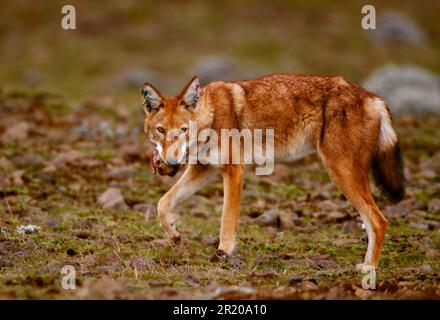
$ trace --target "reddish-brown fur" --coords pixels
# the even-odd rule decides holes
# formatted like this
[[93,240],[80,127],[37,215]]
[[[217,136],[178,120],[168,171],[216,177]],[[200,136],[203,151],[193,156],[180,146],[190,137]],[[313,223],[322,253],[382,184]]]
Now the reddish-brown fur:
[[[160,140],[165,149],[168,145],[155,129],[158,124],[171,131],[186,125],[191,120],[197,121],[200,129],[208,127],[217,130],[235,128],[261,129],[274,128],[276,158],[296,159],[313,150],[317,151],[333,181],[360,213],[367,229],[370,244],[363,265],[377,267],[388,221],[378,208],[371,194],[368,174],[370,167],[374,165],[376,178],[388,193],[399,201],[404,195],[402,166],[397,140],[391,126],[391,119],[388,108],[376,95],[339,77],[296,75],[274,75],[258,79],[233,82],[212,82],[199,91],[197,104],[190,106],[185,105],[183,98],[196,79],[191,80],[179,96],[168,98],[161,97],[162,105],[152,112],[147,112],[145,120],[145,130],[154,141]],[[181,178],[159,202],[158,213],[165,231],[176,240],[180,237],[174,225],[174,218],[171,212],[181,200],[196,192],[209,179],[216,166],[189,165]],[[234,249],[243,172],[243,164],[219,166],[223,175],[225,194],[219,249],[230,255]],[[146,83],[147,88],[153,87]]]

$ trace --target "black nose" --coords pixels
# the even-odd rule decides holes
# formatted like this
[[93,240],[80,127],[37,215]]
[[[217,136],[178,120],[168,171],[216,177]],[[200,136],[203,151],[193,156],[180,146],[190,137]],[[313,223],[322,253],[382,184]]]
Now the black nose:
[[171,166],[177,166],[178,164],[178,162],[176,158],[169,158],[168,156],[167,160],[167,164]]

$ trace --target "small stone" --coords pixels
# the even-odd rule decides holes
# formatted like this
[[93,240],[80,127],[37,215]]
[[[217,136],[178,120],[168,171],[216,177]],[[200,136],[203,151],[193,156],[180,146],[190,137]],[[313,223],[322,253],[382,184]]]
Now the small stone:
[[15,186],[20,186],[24,184],[23,180],[22,178],[24,174],[24,170],[18,170],[16,171],[15,171],[7,177],[7,181],[8,181],[10,185]]
[[79,151],[75,150],[71,150],[66,152],[58,154],[52,161],[52,164],[57,167],[62,165],[71,164],[72,164],[84,157],[84,155]]
[[335,212],[331,212],[328,214],[328,218],[331,220],[336,221],[342,221],[346,218],[346,214],[339,212],[333,211]]
[[319,209],[323,210],[324,211],[337,211],[339,208],[339,206],[333,202],[329,200],[324,200],[326,201],[321,201],[318,205]]
[[309,261],[311,266],[316,269],[329,269],[338,267],[338,266],[334,260],[333,260],[329,254],[324,254],[320,255],[314,256],[309,257]]
[[418,268],[421,272],[426,273],[432,273],[433,269],[432,269],[431,265],[425,262],[426,263],[424,263]]
[[14,141],[21,141],[25,140],[28,136],[29,128],[30,128],[28,123],[23,121],[9,127],[5,132],[2,137],[2,142],[4,143],[8,143]]
[[136,172],[135,168],[130,166],[125,166],[127,167],[114,168],[109,171],[105,174],[105,177],[108,179],[120,180],[124,180],[129,178],[134,175],[135,171]]
[[156,239],[149,242],[150,246],[154,248],[158,248],[170,245],[170,241],[167,239]]
[[321,191],[320,193],[319,191],[319,196],[320,198],[328,200],[331,199],[331,196],[329,192],[327,191]]
[[440,199],[436,198],[437,199],[431,199],[428,203],[428,211],[432,212],[433,213],[440,213]]
[[13,165],[12,164],[9,160],[2,156],[1,158],[0,156],[0,169],[4,171],[4,172],[9,171],[13,169]]
[[403,201],[400,203],[395,205],[387,205],[384,210],[384,213],[387,215],[385,216],[396,217],[407,217],[410,212],[408,203],[402,203]]
[[346,221],[343,225],[343,232],[346,233],[353,233],[358,231],[361,230],[360,225],[355,221]]
[[410,225],[410,227],[417,229],[424,230],[429,230],[429,225],[425,223],[419,223],[411,222]]
[[17,157],[12,160],[15,165],[20,167],[39,166],[43,164],[44,163],[44,159],[39,155],[33,154],[28,154],[21,156]]
[[73,135],[82,138],[89,138],[93,137],[93,132],[87,120],[85,118],[80,124],[74,127],[73,126],[72,133]]
[[426,254],[425,252],[426,257],[433,258],[438,257],[440,256],[440,252],[439,251],[432,248],[428,248],[430,249],[427,249]]
[[157,215],[157,207],[151,204],[146,204],[140,203],[142,204],[137,204],[133,206],[133,210],[141,212],[145,214],[145,217],[147,221],[151,218],[155,218]]
[[150,72],[140,67],[136,68],[125,71],[117,76],[115,79],[115,84],[119,87],[130,88],[134,88],[138,89],[146,82],[155,82],[154,78]]
[[385,11],[378,19],[379,28],[375,29],[371,34],[376,40],[384,42],[395,43],[402,43],[416,45],[420,46],[426,44],[428,40],[422,29],[413,21],[407,16],[398,11]]
[[207,83],[214,81],[221,80],[233,80],[238,76],[235,63],[231,58],[227,56],[210,56],[201,60],[195,68],[196,72],[199,76],[202,84]]
[[117,209],[124,210],[128,209],[128,207],[124,200],[120,190],[116,188],[108,188],[104,193],[100,195],[97,202],[104,209]]
[[47,165],[45,168],[44,166],[43,172],[46,174],[52,174],[56,172],[56,167],[52,164]]
[[302,282],[303,281],[303,277],[301,275],[297,274],[292,276],[291,276],[288,281],[289,285],[293,286],[298,284]]
[[219,238],[217,234],[212,234],[210,235],[206,235],[201,238],[200,242],[205,246],[217,246],[219,242]]
[[27,239],[25,242],[27,248],[33,251],[34,251],[39,248],[35,241],[32,239]]
[[281,229],[289,229],[293,227],[294,226],[293,219],[293,212],[283,210],[279,212],[280,226]]
[[406,288],[414,286],[414,283],[409,281],[402,281],[398,282],[397,286],[401,288]]
[[100,121],[97,129],[98,133],[103,137],[108,139],[112,139],[114,136],[114,131],[112,125],[107,121]]
[[273,209],[265,212],[253,220],[254,222],[255,223],[261,226],[276,226],[278,225],[279,217],[279,212],[277,209]]
[[213,299],[218,299],[226,295],[239,294],[242,299],[242,295],[248,296],[252,295],[256,293],[256,290],[250,287],[242,286],[233,286],[231,287],[217,287],[214,292],[210,298]]
[[16,228],[17,232],[18,233],[22,235],[25,234],[29,234],[38,232],[40,229],[41,228],[35,225],[30,224],[28,225],[22,225]]
[[314,282],[307,280],[306,280],[301,283],[303,291],[313,291],[318,289],[318,285]]

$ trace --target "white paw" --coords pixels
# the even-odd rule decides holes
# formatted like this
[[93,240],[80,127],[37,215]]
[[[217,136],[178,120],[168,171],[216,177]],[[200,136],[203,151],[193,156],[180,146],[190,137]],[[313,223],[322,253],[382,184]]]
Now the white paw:
[[235,250],[235,244],[230,244],[232,243],[226,244],[227,245],[221,243],[218,248],[218,250],[220,250],[226,253],[231,256],[232,255],[234,254]]

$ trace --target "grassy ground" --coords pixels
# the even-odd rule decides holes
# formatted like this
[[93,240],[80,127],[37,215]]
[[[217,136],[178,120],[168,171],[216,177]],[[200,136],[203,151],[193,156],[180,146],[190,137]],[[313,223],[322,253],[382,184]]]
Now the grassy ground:
[[[69,111],[58,97],[2,96],[0,128],[12,123],[27,122],[30,126],[28,135],[17,142],[4,142],[0,152],[1,165],[0,226],[4,228],[0,240],[0,298],[195,298],[199,297],[242,298],[440,298],[440,260],[439,204],[440,186],[439,118],[420,119],[406,118],[397,120],[398,133],[401,138],[409,180],[407,198],[400,204],[390,207],[376,191],[378,202],[390,219],[390,226],[378,275],[376,292],[361,290],[362,274],[355,272],[354,265],[362,260],[366,249],[366,233],[361,229],[359,217],[330,182],[319,161],[313,156],[293,165],[278,164],[274,175],[258,179],[250,172],[246,178],[239,231],[239,250],[236,258],[226,262],[210,262],[217,246],[222,197],[221,180],[205,188],[181,207],[180,228],[188,241],[186,245],[176,247],[163,240],[163,233],[155,217],[133,209],[136,204],[155,204],[176,178],[152,177],[141,134],[136,132],[106,139],[95,120],[117,123],[140,122],[140,113],[114,113],[114,101],[101,100],[79,104]],[[96,198],[110,186],[120,188],[129,210],[102,210]],[[270,226],[260,226],[253,219],[273,207],[283,212],[292,225],[276,222]],[[76,267],[79,285],[76,290],[68,291],[61,288],[61,269],[65,264]],[[93,140],[76,134],[77,126],[86,119],[90,124]],[[42,227],[37,233],[20,235],[15,228],[29,223]],[[107,176],[114,168],[125,168],[125,174]],[[234,291],[231,286],[245,286],[249,291]]]
[[[70,1],[77,9],[77,31],[65,31],[60,28],[62,1],[52,0],[30,7],[26,0],[0,2],[0,140],[0,292],[0,298],[379,298],[440,298],[440,257],[439,206],[440,190],[440,117],[417,119],[409,117],[397,119],[397,128],[402,144],[409,181],[407,199],[392,207],[375,191],[378,202],[389,218],[390,226],[379,271],[376,291],[361,290],[362,274],[354,272],[354,265],[362,260],[366,249],[366,237],[357,215],[333,186],[317,158],[312,156],[293,165],[278,164],[274,175],[262,179],[247,174],[241,214],[237,257],[227,262],[211,262],[217,243],[223,190],[220,180],[204,189],[180,208],[180,228],[188,241],[183,247],[175,247],[162,240],[163,234],[154,214],[148,215],[138,204],[150,209],[177,178],[152,177],[149,167],[150,144],[141,133],[142,114],[137,87],[122,86],[117,82],[127,70],[148,70],[152,80],[166,94],[175,93],[193,74],[198,63],[209,56],[229,56],[238,64],[236,75],[240,77],[277,72],[297,72],[342,75],[348,80],[360,83],[374,69],[389,63],[414,64],[440,73],[440,35],[439,4],[434,1],[370,1],[379,13],[394,8],[411,17],[424,31],[429,41],[423,46],[375,42],[360,27],[362,1],[270,1],[173,1],[107,1],[105,6],[100,2],[77,0]],[[127,209],[103,210],[96,198],[110,187],[121,188]],[[61,288],[61,268],[68,264],[77,268],[78,288],[69,292]],[[254,219],[272,208],[283,212],[283,218],[269,226],[258,225]],[[32,223],[42,228],[36,233],[20,235],[15,228]],[[16,125],[11,137],[4,138],[6,132]]]

